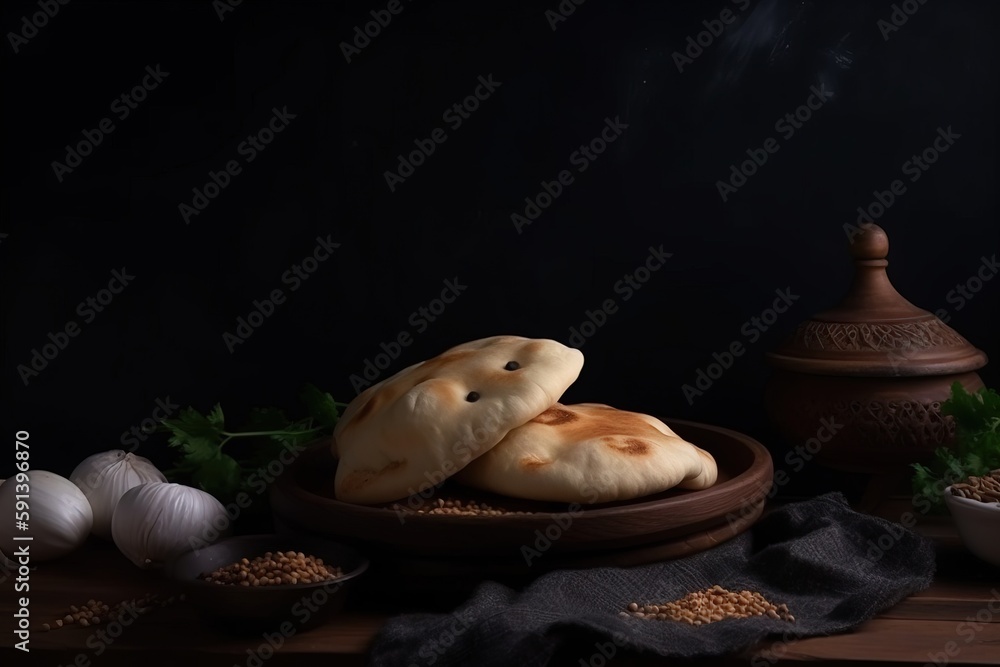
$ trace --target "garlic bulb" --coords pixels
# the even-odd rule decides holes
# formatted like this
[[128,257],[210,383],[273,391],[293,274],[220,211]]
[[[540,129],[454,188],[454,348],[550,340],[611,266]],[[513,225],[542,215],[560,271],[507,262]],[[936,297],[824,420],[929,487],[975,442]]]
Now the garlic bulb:
[[113,450],[95,454],[83,460],[70,475],[70,480],[78,486],[91,503],[94,515],[93,533],[105,539],[111,539],[111,525],[114,508],[121,496],[131,488],[147,482],[167,482],[166,478],[148,459],[120,450]]
[[212,542],[228,529],[230,520],[225,508],[215,497],[198,489],[174,483],[152,482],[133,487],[122,496],[115,508],[112,521],[112,536],[120,551],[141,568],[146,568],[159,565],[176,556]]
[[[9,558],[21,547],[28,546],[31,562],[39,562],[56,559],[73,551],[84,543],[93,526],[93,514],[89,501],[77,486],[62,476],[43,470],[29,470],[13,477],[0,484],[0,538],[0,550]],[[31,541],[14,540],[14,536],[31,536]],[[27,530],[19,530],[21,520],[27,524]]]

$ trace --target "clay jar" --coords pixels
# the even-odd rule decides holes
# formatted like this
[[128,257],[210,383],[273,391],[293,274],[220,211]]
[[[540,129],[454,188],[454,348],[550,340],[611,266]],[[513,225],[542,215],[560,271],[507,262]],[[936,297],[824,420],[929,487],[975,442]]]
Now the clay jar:
[[855,264],[855,279],[845,299],[837,306],[801,324],[786,341],[766,357],[774,372],[765,389],[765,405],[770,419],[791,446],[807,445],[808,452],[826,466],[852,472],[883,473],[903,471],[910,463],[928,459],[935,448],[951,444],[954,434],[954,420],[941,414],[940,404],[949,398],[951,383],[960,382],[971,393],[984,386],[976,371],[987,363],[987,356],[932,314],[911,304],[898,293],[887,278],[888,237],[881,228],[873,224],[863,228],[849,248]]

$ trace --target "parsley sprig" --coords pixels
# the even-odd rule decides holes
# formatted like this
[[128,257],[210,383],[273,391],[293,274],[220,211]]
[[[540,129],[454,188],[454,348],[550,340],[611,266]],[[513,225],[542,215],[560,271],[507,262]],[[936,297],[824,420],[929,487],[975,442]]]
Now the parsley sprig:
[[183,481],[205,490],[224,503],[231,501],[242,491],[250,492],[254,474],[266,469],[285,449],[294,448],[331,433],[345,404],[335,401],[331,395],[308,383],[299,395],[308,415],[291,421],[282,410],[275,408],[261,408],[252,410],[243,430],[229,430],[221,405],[217,404],[204,415],[191,406],[181,410],[177,418],[164,420],[160,428],[170,434],[169,445],[180,450],[180,456],[174,468],[164,472],[171,481]]
[[930,467],[920,464],[911,464],[914,469],[913,487],[917,497],[925,499],[933,508],[943,509],[942,491],[946,486],[964,479],[972,475],[979,476],[1000,467],[1000,395],[995,390],[983,388],[973,394],[969,393],[956,381],[951,387],[951,397],[941,405],[941,412],[954,418],[956,425],[956,443],[954,449],[942,448],[935,449],[935,459]]

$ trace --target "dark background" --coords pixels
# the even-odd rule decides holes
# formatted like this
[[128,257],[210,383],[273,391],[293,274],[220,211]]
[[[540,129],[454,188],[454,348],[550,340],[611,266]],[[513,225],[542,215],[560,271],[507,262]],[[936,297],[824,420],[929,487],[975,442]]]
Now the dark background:
[[[949,309],[950,324],[993,359],[1000,358],[997,318],[1000,280],[991,281],[959,311],[946,295],[996,252],[997,7],[992,1],[928,1],[884,40],[877,22],[893,13],[890,3],[759,0],[740,13],[735,3],[585,2],[553,30],[545,14],[559,3],[411,2],[348,64],[339,46],[387,3],[243,3],[220,17],[211,3],[69,3],[16,53],[4,39],[3,216],[0,246],[3,331],[2,433],[30,430],[34,466],[67,474],[86,454],[121,447],[121,434],[151,415],[158,397],[205,410],[220,401],[236,422],[253,405],[293,406],[301,384],[312,381],[345,402],[356,394],[349,379],[402,331],[414,332],[409,315],[438,296],[447,278],[469,288],[396,359],[382,377],[467,340],[502,333],[569,341],[571,328],[610,296],[620,307],[582,348],[587,364],[564,400],[608,402],[618,407],[729,426],[758,437],[779,456],[782,448],[763,417],[764,355],[806,317],[837,302],[852,276],[843,226],[899,177],[908,189],[878,221],[891,235],[890,276],[902,294],[927,310]],[[771,305],[777,288],[801,297],[705,394],[689,405],[680,388],[741,334],[742,324]],[[608,116],[629,127],[534,223],[517,233],[510,217],[569,164],[570,153],[599,134]],[[231,159],[241,160],[243,172],[186,226],[177,208]],[[449,136],[413,175],[391,193],[382,174],[439,126]],[[715,184],[771,135],[782,148],[724,203]],[[222,336],[276,287],[289,298],[231,355]],[[740,17],[680,74],[671,57],[727,6]],[[117,128],[60,184],[50,166],[109,115]],[[914,184],[901,173],[901,165],[949,126],[962,137]],[[16,370],[72,319],[82,331],[26,386]],[[674,256],[626,303],[613,285],[660,244]],[[170,74],[126,120],[114,119],[110,104],[158,64]],[[253,162],[246,165],[236,146],[267,123],[275,106],[297,116]],[[474,91],[478,76],[492,75],[502,85],[455,131],[442,121],[442,112]],[[328,235],[342,246],[293,293],[280,277]],[[75,310],[121,267],[137,277],[88,325]],[[835,95],[786,141],[773,126],[821,84]],[[21,0],[3,6],[3,32],[17,31],[38,5]],[[811,493],[829,482],[813,464],[786,489]],[[157,434],[136,450],[166,468],[172,458]],[[996,363],[980,372],[988,386],[1000,386]],[[0,457],[0,478],[13,470],[13,455]]]

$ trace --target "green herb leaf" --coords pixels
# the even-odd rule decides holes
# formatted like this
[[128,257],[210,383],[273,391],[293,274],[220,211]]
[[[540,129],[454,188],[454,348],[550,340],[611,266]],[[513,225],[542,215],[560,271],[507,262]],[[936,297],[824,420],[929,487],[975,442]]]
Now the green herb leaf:
[[927,498],[935,508],[943,508],[941,491],[945,486],[973,475],[979,476],[1000,467],[1000,394],[991,389],[983,388],[973,394],[968,393],[960,383],[956,382],[951,386],[951,397],[941,405],[942,414],[953,416],[956,426],[956,441],[954,449],[942,448],[935,449],[935,460],[933,468],[914,463],[913,488],[918,497]]
[[229,455],[220,452],[218,456],[202,463],[191,477],[192,482],[221,501],[230,500],[235,496],[242,484],[242,472],[239,463]]
[[268,470],[284,451],[290,450],[297,455],[304,444],[331,433],[339,416],[338,403],[328,394],[311,385],[306,385],[300,397],[309,414],[297,420],[290,420],[282,410],[277,408],[252,409],[243,430],[227,430],[222,406],[217,404],[205,415],[190,407],[183,409],[175,419],[164,420],[160,429],[170,434],[169,445],[182,453],[175,468],[170,471],[170,478],[180,477],[210,493],[222,502],[231,501],[241,491],[249,491],[255,498],[260,490],[256,475],[261,476],[261,470]]
[[334,400],[331,394],[323,392],[313,385],[307,383],[300,394],[300,399],[306,407],[310,416],[315,420],[317,424],[331,428],[335,426],[339,418],[338,404]]
[[212,426],[220,431],[224,430],[224,417],[221,405],[217,403],[207,415],[207,420]]
[[169,445],[181,449],[184,454],[181,467],[197,466],[216,457],[223,438],[222,431],[224,424],[220,406],[216,405],[208,418],[191,407],[182,409],[177,419],[162,420],[162,429],[170,431]]
[[252,409],[245,426],[244,430],[249,431],[273,431],[285,429],[290,423],[283,410],[275,408],[256,408]]

